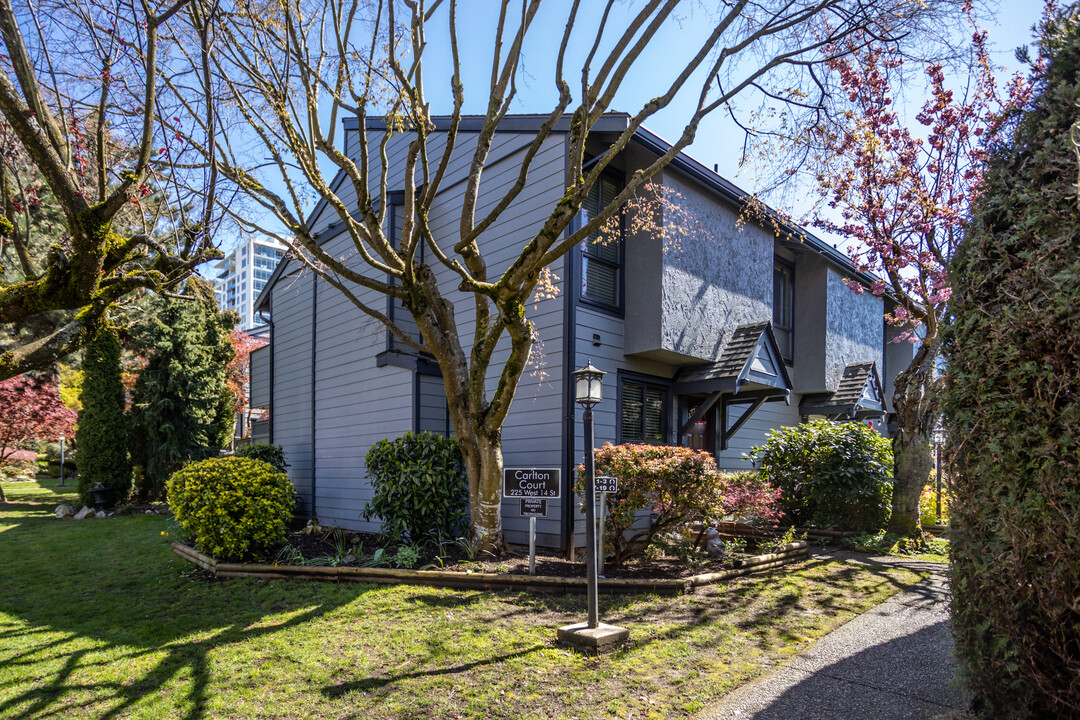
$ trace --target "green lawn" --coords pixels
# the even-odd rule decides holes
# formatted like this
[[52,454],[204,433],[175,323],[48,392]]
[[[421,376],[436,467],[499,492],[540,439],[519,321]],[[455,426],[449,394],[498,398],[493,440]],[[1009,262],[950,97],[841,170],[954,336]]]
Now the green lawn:
[[790,573],[750,577],[685,598],[601,597],[603,619],[630,627],[634,644],[612,656],[588,659],[555,645],[555,627],[583,618],[584,598],[296,581],[210,580],[171,553],[165,536],[170,520],[156,515],[95,521],[60,521],[50,516],[57,503],[70,498],[47,483],[5,483],[9,501],[0,511],[0,718],[252,718],[628,718],[684,717],[920,577],[913,572],[808,560]]

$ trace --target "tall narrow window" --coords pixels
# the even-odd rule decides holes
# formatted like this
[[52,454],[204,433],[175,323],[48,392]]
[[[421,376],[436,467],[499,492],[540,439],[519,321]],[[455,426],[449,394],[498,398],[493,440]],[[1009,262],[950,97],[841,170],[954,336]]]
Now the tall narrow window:
[[667,437],[667,431],[669,403],[669,394],[666,388],[624,380],[621,385],[620,427],[620,442],[631,443],[665,444]]
[[[622,233],[621,229],[615,234],[596,231],[581,243],[581,299],[616,310],[621,308]],[[604,175],[590,190],[582,206],[583,215],[589,220],[612,202],[619,193],[619,182],[613,178]]]
[[774,263],[773,284],[773,328],[779,348],[784,359],[789,364],[793,362],[793,324],[794,302],[794,268],[789,264],[777,259]]

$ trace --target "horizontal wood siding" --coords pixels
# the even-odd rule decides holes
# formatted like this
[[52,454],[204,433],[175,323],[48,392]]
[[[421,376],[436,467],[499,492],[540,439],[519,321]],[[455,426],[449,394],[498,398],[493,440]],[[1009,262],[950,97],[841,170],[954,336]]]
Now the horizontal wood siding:
[[[365,466],[365,456],[370,446],[380,439],[397,437],[413,427],[413,377],[411,371],[393,366],[377,367],[376,355],[385,349],[385,326],[365,315],[339,291],[323,281],[319,287],[316,339],[316,460],[318,513],[321,523],[372,532],[379,530],[377,521],[364,521],[361,514],[372,494]],[[373,291],[357,290],[358,298],[377,307],[385,307],[385,297]],[[328,251],[343,255],[352,242],[340,235],[326,244]]]
[[282,274],[272,289],[271,302],[272,317],[275,324],[272,351],[274,355],[274,401],[271,410],[274,443],[282,445],[289,466],[288,475],[299,493],[304,497],[307,511],[311,510],[312,469],[311,344],[311,273],[299,269],[294,262]]
[[416,378],[417,400],[418,413],[416,427],[418,432],[433,432],[446,436],[452,435],[453,431],[448,411],[446,396],[442,379],[436,376],[419,374]]
[[265,408],[269,406],[270,402],[270,349],[268,344],[254,350],[250,354],[250,405],[254,408]]
[[[770,431],[779,427],[794,426],[802,423],[798,408],[801,397],[792,393],[790,406],[781,401],[764,403],[728,442],[728,448],[717,453],[717,463],[721,470],[740,471],[754,469],[747,456],[753,447],[764,443]],[[735,422],[746,406],[729,407],[729,427]]]

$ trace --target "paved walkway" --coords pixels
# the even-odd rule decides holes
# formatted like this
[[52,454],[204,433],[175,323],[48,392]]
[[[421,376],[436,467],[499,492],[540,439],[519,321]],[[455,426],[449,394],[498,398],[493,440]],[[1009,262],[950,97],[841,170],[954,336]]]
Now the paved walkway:
[[719,703],[698,716],[699,720],[920,720],[963,717],[964,701],[955,679],[956,665],[953,656],[953,641],[948,623],[949,591],[945,565],[895,558],[858,556],[858,561],[873,565],[901,565],[933,571],[933,576],[902,592],[823,637],[809,649],[762,678],[725,696]]

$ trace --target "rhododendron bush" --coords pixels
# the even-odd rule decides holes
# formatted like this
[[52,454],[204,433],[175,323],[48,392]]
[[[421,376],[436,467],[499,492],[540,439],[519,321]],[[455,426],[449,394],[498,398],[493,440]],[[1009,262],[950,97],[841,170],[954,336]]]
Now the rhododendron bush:
[[[658,535],[693,522],[710,522],[732,514],[740,519],[774,523],[780,516],[777,506],[779,493],[752,473],[725,474],[719,471],[711,454],[682,447],[641,444],[606,444],[594,454],[596,475],[609,475],[618,478],[619,492],[608,496],[608,510],[606,547],[613,555],[616,564],[644,551]],[[579,466],[576,490],[582,496],[585,482],[583,466]]]

